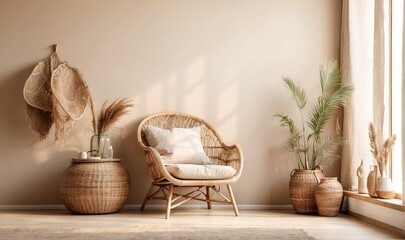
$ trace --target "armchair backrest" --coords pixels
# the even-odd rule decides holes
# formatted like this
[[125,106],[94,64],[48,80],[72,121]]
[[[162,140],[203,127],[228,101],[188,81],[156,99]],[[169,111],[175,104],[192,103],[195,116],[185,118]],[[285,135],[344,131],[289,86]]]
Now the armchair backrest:
[[139,125],[137,135],[138,143],[141,147],[146,148],[149,144],[143,131],[143,127],[146,125],[150,125],[161,128],[170,130],[174,128],[190,128],[198,126],[202,127],[201,128],[201,139],[204,150],[207,156],[216,163],[223,151],[223,141],[216,131],[214,130],[212,126],[202,119],[188,114],[175,112],[167,112],[165,113],[160,113],[154,114],[144,119]]

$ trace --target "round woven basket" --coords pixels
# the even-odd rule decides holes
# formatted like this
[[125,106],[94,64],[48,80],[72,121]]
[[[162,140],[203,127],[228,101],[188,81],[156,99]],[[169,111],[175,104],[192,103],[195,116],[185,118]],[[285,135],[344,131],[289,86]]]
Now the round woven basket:
[[324,176],[323,171],[319,169],[315,170],[306,170],[294,169],[291,173],[291,179],[290,177],[289,187],[290,197],[291,203],[295,212],[302,214],[317,214],[317,207],[315,199],[315,188],[319,182]]
[[84,160],[74,159],[69,167],[65,170],[60,189],[61,197],[62,201],[68,210],[75,214],[102,214],[118,212],[125,204],[128,198],[129,184],[129,175],[119,159]]
[[343,196],[343,189],[341,184],[337,181],[337,177],[326,177],[322,178],[320,184],[317,185],[315,189],[315,197],[317,205],[319,215],[324,216],[338,216]]

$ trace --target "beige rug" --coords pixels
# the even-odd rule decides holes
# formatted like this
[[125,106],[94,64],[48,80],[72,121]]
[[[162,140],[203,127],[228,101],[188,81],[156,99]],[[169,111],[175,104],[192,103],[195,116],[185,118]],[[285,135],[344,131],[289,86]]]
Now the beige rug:
[[224,229],[218,228],[169,228],[165,229],[147,228],[143,226],[133,226],[135,227],[121,228],[68,228],[60,227],[38,228],[0,228],[0,239],[17,240],[36,240],[43,239],[47,240],[54,239],[74,239],[97,240],[102,239],[115,240],[128,239],[135,240],[139,239],[146,240],[175,240],[198,239],[216,240],[253,239],[257,240],[270,239],[279,240],[302,239],[315,239],[307,234],[301,229],[283,229],[261,228],[228,228]]

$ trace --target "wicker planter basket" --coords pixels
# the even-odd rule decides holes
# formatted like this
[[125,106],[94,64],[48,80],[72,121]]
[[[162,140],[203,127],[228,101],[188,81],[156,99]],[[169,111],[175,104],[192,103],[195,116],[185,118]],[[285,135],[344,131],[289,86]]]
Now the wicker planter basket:
[[315,190],[315,197],[319,214],[319,215],[324,216],[338,216],[343,196],[343,189],[341,184],[337,181],[337,177],[326,177],[322,178],[320,184],[318,184]]
[[63,203],[70,212],[77,214],[101,214],[118,212],[125,204],[128,198],[129,184],[129,175],[119,159],[84,160],[74,159],[69,167],[65,170],[60,188],[61,198]]
[[315,170],[306,170],[294,169],[291,173],[291,179],[290,177],[289,187],[290,197],[291,203],[295,212],[302,214],[317,214],[317,208],[315,198],[315,188],[321,179],[324,175],[323,171],[319,169]]

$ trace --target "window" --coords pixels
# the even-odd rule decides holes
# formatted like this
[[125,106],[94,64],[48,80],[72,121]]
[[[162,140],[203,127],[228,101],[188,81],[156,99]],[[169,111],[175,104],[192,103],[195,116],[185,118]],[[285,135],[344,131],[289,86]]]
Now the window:
[[391,46],[390,50],[391,54],[391,82],[388,88],[390,92],[389,107],[390,115],[389,113],[391,126],[389,128],[393,134],[396,134],[397,140],[393,151],[391,169],[391,174],[394,184],[395,189],[397,193],[402,193],[402,166],[403,162],[402,157],[402,145],[401,141],[402,123],[401,115],[402,107],[402,81],[403,75],[402,71],[403,57],[403,16],[404,2],[402,1],[391,0]]

